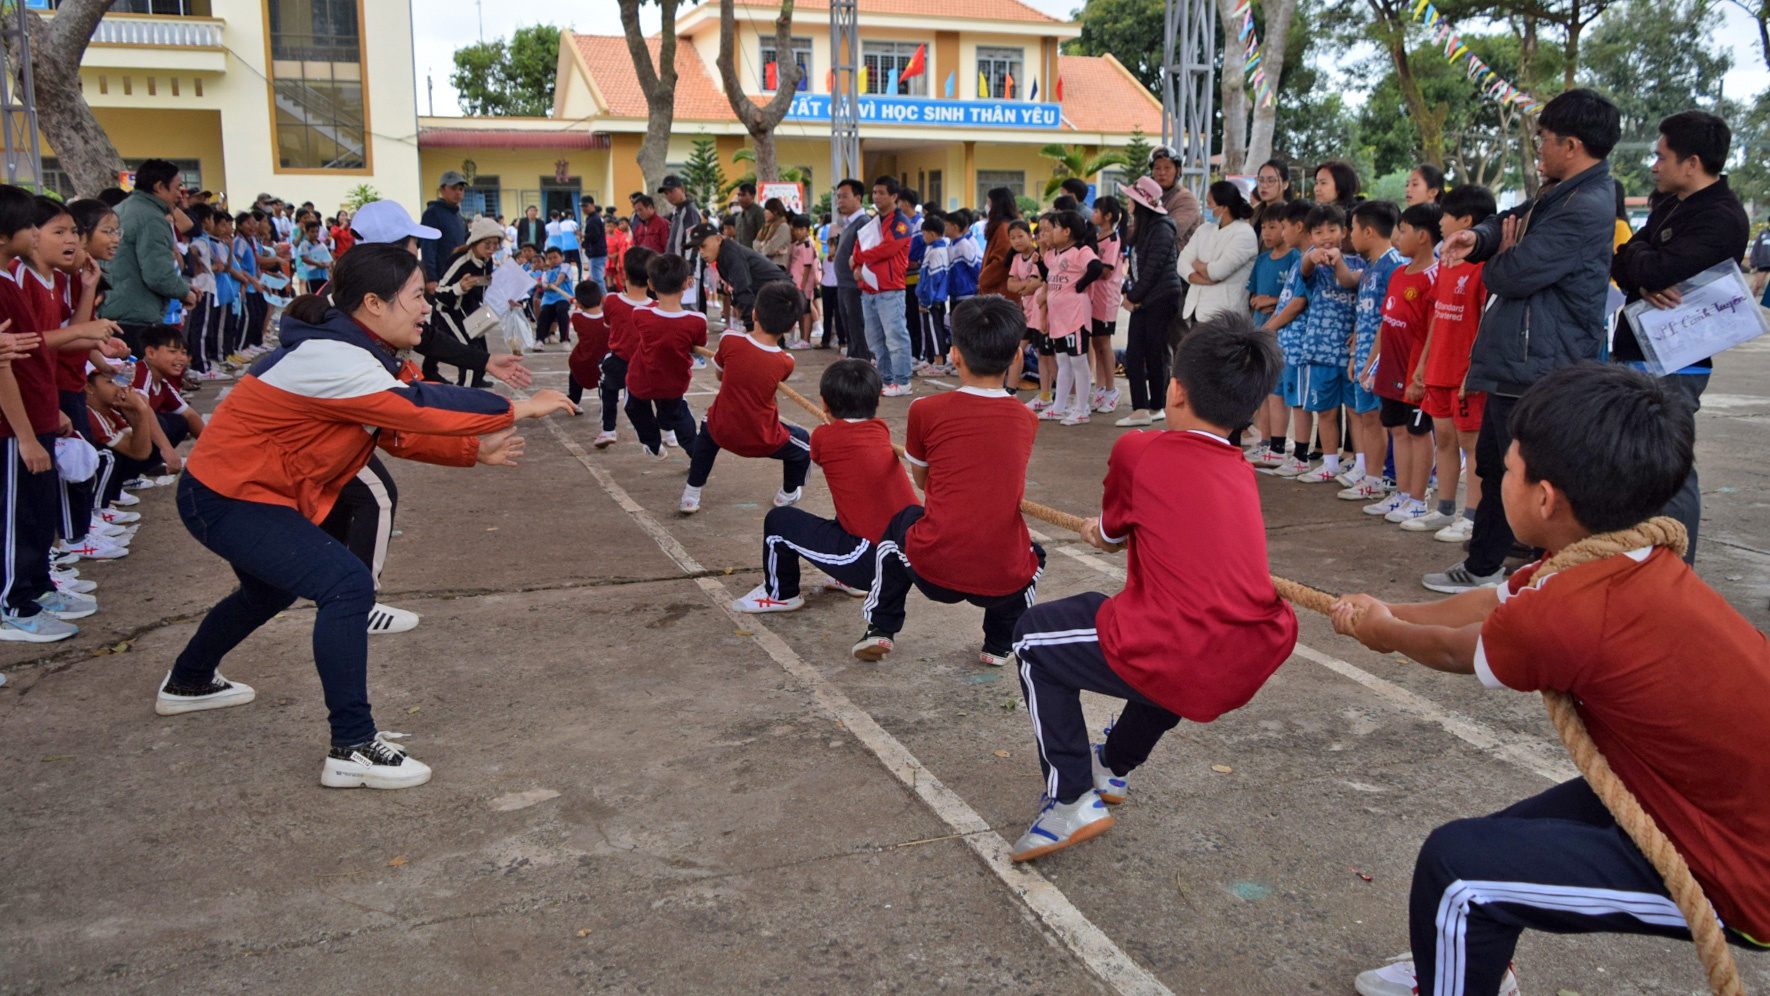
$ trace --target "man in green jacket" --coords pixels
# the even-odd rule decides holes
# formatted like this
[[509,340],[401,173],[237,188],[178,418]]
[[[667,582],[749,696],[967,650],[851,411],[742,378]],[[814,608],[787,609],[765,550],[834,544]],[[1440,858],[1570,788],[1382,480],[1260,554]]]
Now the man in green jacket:
[[141,356],[141,334],[146,328],[164,323],[169,301],[176,299],[188,306],[195,304],[195,294],[181,274],[181,262],[170,215],[181,195],[182,180],[179,168],[164,159],[148,159],[136,170],[135,190],[115,207],[122,233],[120,246],[105,269],[111,287],[99,314],[118,323],[133,354]]

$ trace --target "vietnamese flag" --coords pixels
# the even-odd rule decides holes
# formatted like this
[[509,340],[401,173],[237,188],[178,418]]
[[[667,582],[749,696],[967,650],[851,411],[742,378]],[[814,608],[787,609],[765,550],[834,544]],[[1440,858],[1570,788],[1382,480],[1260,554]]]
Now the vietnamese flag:
[[776,62],[771,61],[765,64],[765,71],[764,88],[771,91],[778,88],[778,74]]
[[922,44],[916,51],[899,75],[899,80],[907,80],[924,73],[926,68],[925,61],[925,44]]

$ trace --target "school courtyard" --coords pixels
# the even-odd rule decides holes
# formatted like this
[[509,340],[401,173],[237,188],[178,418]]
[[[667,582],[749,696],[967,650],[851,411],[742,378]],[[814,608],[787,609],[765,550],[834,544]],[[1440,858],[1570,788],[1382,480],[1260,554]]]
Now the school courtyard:
[[[528,454],[520,468],[461,472],[390,460],[403,497],[381,600],[423,613],[416,632],[371,640],[371,689],[381,728],[403,731],[437,777],[411,792],[325,791],[316,782],[327,731],[308,640],[312,607],[293,608],[230,656],[224,673],[258,688],[252,706],[166,719],[153,715],[152,693],[203,611],[232,586],[231,575],[179,525],[170,488],[143,491],[137,557],[83,566],[111,595],[78,637],[49,651],[12,643],[0,650],[0,837],[7,853],[0,899],[0,994],[859,994],[1351,994],[1354,974],[1406,952],[1406,896],[1415,852],[1431,827],[1496,809],[1573,773],[1538,701],[1368,652],[1306,615],[1297,652],[1249,706],[1208,725],[1182,724],[1137,773],[1111,833],[1023,868],[1009,867],[1005,850],[1034,814],[1042,783],[1014,674],[977,665],[978,610],[912,601],[897,651],[876,666],[847,656],[863,624],[855,600],[819,593],[799,613],[733,618],[724,607],[757,581],[760,521],[778,482],[777,464],[723,456],[693,519],[675,513],[687,459],[645,460],[624,423],[620,447],[594,451],[595,417],[555,418],[527,426]],[[1723,357],[1697,421],[1705,511],[1698,571],[1758,626],[1770,625],[1770,474],[1755,453],[1770,406],[1770,343],[1756,342]],[[1262,477],[1272,571],[1328,589],[1421,599],[1418,576],[1458,560],[1457,548],[1377,523],[1319,488]],[[1706,993],[1692,948],[1663,940],[1526,934],[1516,971],[1527,996]],[[1115,427],[1102,419],[1082,428],[1041,424],[1027,496],[1054,507],[1091,514]],[[1041,598],[1117,588],[1124,563],[1036,522],[1050,555]],[[1747,990],[1770,991],[1770,956],[1740,954]],[[564,353],[534,355],[537,386],[564,387]],[[803,352],[794,382],[808,393],[833,352]],[[829,493],[814,471],[804,507],[829,515]],[[886,399],[882,409],[901,440],[906,400]],[[697,415],[714,389],[711,371],[695,374]],[[212,384],[195,399],[208,410],[224,386]]]

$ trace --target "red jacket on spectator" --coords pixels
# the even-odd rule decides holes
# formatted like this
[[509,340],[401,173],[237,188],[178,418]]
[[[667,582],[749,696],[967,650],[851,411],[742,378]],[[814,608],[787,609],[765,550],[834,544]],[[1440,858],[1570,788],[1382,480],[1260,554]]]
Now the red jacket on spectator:
[[669,232],[669,223],[662,217],[655,214],[648,220],[642,220],[636,213],[631,222],[631,245],[649,248],[661,254],[666,251]]
[[909,220],[901,210],[894,210],[889,217],[883,216],[865,225],[859,232],[854,245],[852,261],[858,284],[864,294],[905,290],[905,279],[911,240]]

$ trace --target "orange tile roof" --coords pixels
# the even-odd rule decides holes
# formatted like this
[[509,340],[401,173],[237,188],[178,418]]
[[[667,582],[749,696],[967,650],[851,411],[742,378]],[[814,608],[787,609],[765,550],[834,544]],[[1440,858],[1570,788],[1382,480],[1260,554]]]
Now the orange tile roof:
[[[858,7],[861,13],[948,17],[984,20],[1003,20],[1030,22],[1065,23],[1016,0],[941,0],[937,4],[926,0],[859,0]],[[796,0],[795,9],[828,10],[828,0]],[[735,0],[738,6],[780,7],[776,0]]]
[[1159,136],[1162,130],[1161,107],[1147,90],[1124,70],[1106,57],[1059,55],[1059,75],[1063,84],[1062,106],[1067,125],[1084,132],[1128,133],[1140,126],[1145,135]]
[[[609,116],[621,118],[646,118],[648,109],[624,36],[573,35],[575,42],[603,97],[609,103]],[[676,46],[676,70],[675,115],[678,120],[699,121],[728,121],[736,119],[724,95],[715,85],[694,46],[681,39]],[[655,65],[660,50],[661,40],[654,36],[646,41]]]

